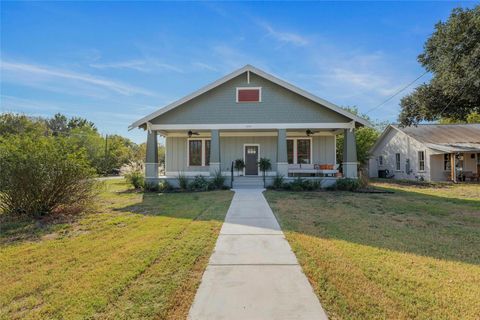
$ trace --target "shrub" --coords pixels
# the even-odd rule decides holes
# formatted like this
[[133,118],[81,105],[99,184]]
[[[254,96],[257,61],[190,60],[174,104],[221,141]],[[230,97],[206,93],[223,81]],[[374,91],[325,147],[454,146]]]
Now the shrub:
[[240,171],[244,169],[245,168],[245,164],[243,160],[244,159],[236,159],[234,163],[234,167],[237,171],[238,176],[239,175]]
[[224,186],[225,180],[226,180],[224,176],[222,175],[220,170],[217,170],[214,175],[212,180],[211,181],[212,187],[215,189],[222,189]]
[[179,173],[177,177],[179,184],[180,189],[185,190],[189,189],[188,188],[188,179],[183,173]]
[[144,186],[144,176],[142,172],[140,171],[132,171],[124,175],[126,181],[136,189],[142,189]]
[[198,190],[207,191],[210,187],[210,183],[204,176],[198,175],[191,181],[193,182],[190,182],[189,187],[190,190]]
[[303,191],[304,189],[304,180],[302,178],[298,177],[294,180],[295,181],[290,182],[290,190],[295,191]]
[[164,180],[159,183],[159,191],[162,192],[167,192],[172,190],[173,188],[167,180]]
[[51,137],[22,135],[0,137],[0,210],[7,214],[18,215],[24,214],[32,216],[44,216],[52,214],[82,211],[91,202],[96,190],[96,183],[94,179],[94,170],[90,167],[84,149],[73,151],[71,146],[67,143],[65,138],[59,137],[55,138]]
[[144,186],[144,190],[148,192],[158,192],[160,190],[159,183],[157,182],[149,181],[145,181]]
[[360,186],[360,184],[358,180],[356,179],[345,178],[343,179],[338,179],[335,184],[334,189],[338,190],[347,191],[353,191],[357,190]]
[[270,159],[266,158],[260,158],[259,163],[258,161],[259,169],[261,170],[263,178],[264,188],[266,185],[266,172],[270,170],[272,166],[271,163]]
[[284,184],[284,176],[282,175],[277,174],[274,178],[272,184],[272,188],[275,189],[282,189]]

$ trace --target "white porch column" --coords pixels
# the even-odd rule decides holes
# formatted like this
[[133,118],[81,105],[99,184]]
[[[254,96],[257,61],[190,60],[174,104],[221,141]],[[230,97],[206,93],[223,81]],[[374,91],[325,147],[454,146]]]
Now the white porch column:
[[211,130],[210,152],[210,166],[209,164],[210,171],[210,175],[214,175],[217,171],[220,171],[220,141],[219,130]]
[[288,167],[287,148],[286,129],[280,129],[278,130],[277,141],[277,174],[280,175],[284,176],[288,176]]
[[158,152],[157,133],[156,131],[152,131],[147,134],[146,158],[145,167],[145,178],[147,182],[155,182],[158,177]]
[[343,168],[343,173],[344,177],[349,178],[358,178],[357,169],[358,164],[357,159],[356,143],[354,129],[345,129],[344,132],[343,160],[342,166]]

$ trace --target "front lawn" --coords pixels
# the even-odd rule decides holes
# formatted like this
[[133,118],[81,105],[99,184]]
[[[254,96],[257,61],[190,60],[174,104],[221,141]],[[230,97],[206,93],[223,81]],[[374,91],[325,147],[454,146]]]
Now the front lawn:
[[395,194],[366,194],[343,192],[314,192],[302,193],[271,191],[264,193],[279,220],[287,238],[330,318],[347,319],[385,318],[390,319],[478,319],[480,315],[480,224],[480,186],[471,184],[433,187],[418,187],[376,182],[375,186],[394,190]]
[[76,219],[50,222],[1,220],[0,239],[0,319],[48,318],[53,319],[74,319],[85,318],[108,319],[185,318],[213,248],[233,194],[229,191],[220,191],[200,193],[145,194],[129,191],[122,180],[111,180],[106,183],[95,210]]

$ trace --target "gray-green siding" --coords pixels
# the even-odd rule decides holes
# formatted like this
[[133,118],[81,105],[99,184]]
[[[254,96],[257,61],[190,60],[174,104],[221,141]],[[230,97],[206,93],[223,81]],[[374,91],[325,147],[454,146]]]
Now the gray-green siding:
[[[265,79],[251,73],[249,85],[245,73],[197,97],[190,101],[159,116],[150,122],[154,124],[192,124],[259,123],[341,123],[350,122],[351,120],[340,114]],[[256,103],[236,103],[236,87],[262,87],[262,102]]]
[[[259,136],[261,137],[220,137],[220,158],[222,171],[228,171],[232,161],[243,158],[243,148],[244,144],[260,144],[260,157],[264,157],[270,159],[272,163],[272,171],[276,171],[277,153],[277,137]],[[187,137],[166,137],[166,168],[167,174],[170,172],[208,172],[208,167],[191,167],[187,166]],[[335,136],[314,136],[312,139],[312,155],[313,163],[318,164],[331,164],[335,163],[336,154],[335,145]]]

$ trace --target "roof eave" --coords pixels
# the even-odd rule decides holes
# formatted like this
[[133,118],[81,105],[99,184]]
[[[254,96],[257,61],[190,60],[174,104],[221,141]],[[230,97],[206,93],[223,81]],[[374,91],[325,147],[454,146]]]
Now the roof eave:
[[350,119],[363,126],[370,127],[374,127],[371,123],[365,119],[354,114],[330,102],[312,94],[281,79],[267,73],[251,65],[247,65],[209,84],[194,92],[180,99],[175,101],[168,105],[132,123],[128,128],[131,130],[138,127],[180,105],[236,77],[248,71],[252,72],[266,79],[300,95],[321,105],[323,105],[332,110]]

